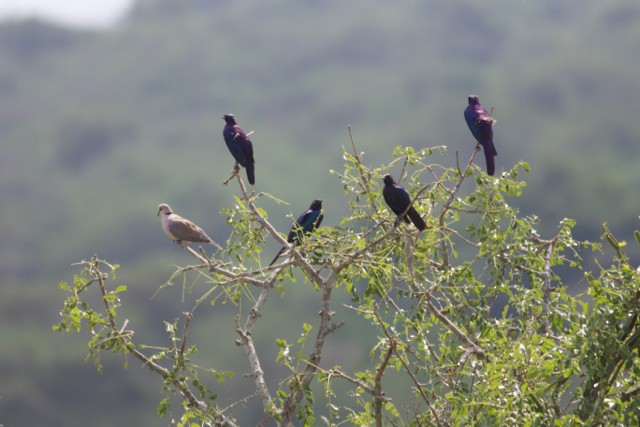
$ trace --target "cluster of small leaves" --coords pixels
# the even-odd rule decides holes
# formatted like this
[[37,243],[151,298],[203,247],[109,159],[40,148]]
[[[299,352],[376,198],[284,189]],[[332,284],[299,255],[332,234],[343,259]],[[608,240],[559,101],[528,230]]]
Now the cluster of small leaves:
[[[118,267],[94,256],[91,260],[78,263],[82,268],[81,272],[75,276],[73,286],[63,282],[58,286],[69,294],[60,313],[62,320],[52,328],[57,332],[78,333],[86,328],[91,334],[87,359],[93,361],[102,372],[101,351],[108,351],[115,354],[132,355],[142,363],[163,377],[164,383],[163,390],[169,394],[178,394],[186,407],[178,426],[192,425],[189,420],[208,421],[218,420],[222,426],[227,424],[227,419],[216,413],[216,405],[217,395],[200,380],[199,371],[204,371],[209,377],[221,382],[235,375],[230,372],[219,372],[209,368],[200,368],[189,361],[189,356],[197,351],[196,346],[187,346],[188,325],[192,314],[186,313],[182,332],[182,336],[178,336],[178,319],[164,323],[172,346],[159,348],[135,344],[133,339],[134,331],[127,328],[129,323],[126,319],[121,326],[117,324],[118,309],[120,305],[120,296],[126,291],[126,287],[121,285],[110,291],[110,283],[116,279],[115,271]],[[171,410],[169,398],[165,397],[158,405],[157,411],[160,416],[166,416]],[[98,287],[103,310],[92,308],[96,301],[89,302],[94,295],[90,292],[94,287]],[[161,364],[166,362],[169,368],[165,368]],[[144,353],[145,350],[152,350],[151,354]],[[101,271],[106,267],[108,273]]]
[[582,387],[572,396],[578,408],[578,415],[583,419],[588,419],[593,424],[609,424],[638,425],[640,421],[640,406],[638,398],[640,394],[640,322],[640,271],[631,267],[628,258],[623,249],[627,242],[619,242],[611,233],[605,225],[603,237],[617,253],[614,264],[608,268],[603,268],[597,277],[590,273],[585,274],[589,284],[588,294],[592,298],[590,314],[572,337],[571,348],[576,357],[573,361],[574,374],[584,378]]
[[[235,258],[238,267],[246,269],[250,266],[249,262],[259,263],[259,257],[265,242],[265,231],[255,220],[245,201],[238,197],[235,197],[235,204],[233,208],[226,208],[221,210],[221,213],[226,216],[227,223],[232,225],[232,234],[228,240],[226,252]],[[261,210],[261,214],[268,218],[266,211]]]
[[[232,208],[223,209],[233,230],[226,249],[201,265],[178,269],[172,279],[195,269],[207,288],[198,302],[232,301],[239,310],[235,317],[238,344],[245,348],[257,390],[239,403],[259,397],[266,416],[283,425],[316,425],[320,419],[330,425],[348,422],[354,425],[498,425],[637,424],[640,366],[638,362],[640,291],[640,273],[631,267],[623,247],[605,227],[604,237],[617,254],[614,264],[596,274],[582,272],[583,253],[601,249],[599,244],[577,241],[572,237],[573,220],[562,220],[555,235],[543,239],[536,229],[538,218],[520,215],[509,200],[522,196],[525,183],[518,176],[530,167],[523,162],[495,177],[489,177],[473,165],[475,152],[466,165],[446,169],[430,161],[435,153],[444,153],[444,146],[431,149],[395,148],[391,163],[369,168],[353,144],[353,153],[343,150],[344,172],[333,172],[341,181],[351,212],[335,226],[323,226],[299,246],[293,247],[274,266],[264,267],[259,256],[268,237],[286,246],[285,235],[272,228],[265,210],[256,204],[264,193],[249,196],[240,177],[236,177],[242,193]],[[86,263],[74,286],[62,285],[71,294],[65,305],[58,331],[79,331],[81,323],[86,321],[93,334],[90,357],[95,359],[95,349],[132,353],[164,378],[166,391],[184,398],[183,425],[196,420],[234,426],[233,418],[216,407],[217,392],[204,386],[198,375],[203,372],[221,382],[234,374],[196,366],[186,356],[196,349],[186,345],[190,315],[165,323],[170,345],[144,356],[132,342],[132,333],[114,323],[122,287],[107,292],[104,274],[96,274],[96,259]],[[291,343],[281,336],[272,337],[280,350],[275,360],[265,360],[253,340],[254,328],[275,285],[301,276],[319,292],[320,317],[303,321],[299,338]],[[354,372],[323,364],[324,342],[343,324],[332,302],[332,290],[340,289],[352,299],[349,308],[367,320],[378,342],[369,349],[370,363]],[[395,220],[382,200],[381,177],[390,172],[408,191],[428,226],[423,232]],[[97,281],[106,310],[97,310],[77,296]],[[279,389],[272,393],[265,378],[265,366],[286,366],[289,375],[278,379]],[[575,296],[567,291],[580,284],[566,283],[567,271],[586,277],[587,294]],[[413,393],[411,403],[393,397],[399,386]],[[326,408],[318,408],[315,384],[324,387]],[[339,395],[334,384],[339,381],[351,387],[346,396]],[[170,410],[168,397],[157,408],[162,416]],[[386,387],[392,377],[395,388]]]
[[[570,233],[575,223],[567,218],[560,223],[557,234],[544,241],[536,231],[537,217],[520,217],[517,210],[508,204],[508,197],[520,197],[525,183],[517,180],[520,168],[529,169],[524,162],[494,179],[471,169],[437,174],[409,149],[395,152],[404,163],[400,177],[404,176],[407,163],[417,167],[406,185],[414,194],[427,186],[426,194],[415,201],[419,212],[429,212],[425,234],[414,237],[411,230],[397,230],[392,238],[382,242],[364,263],[354,262],[344,274],[368,284],[358,309],[380,332],[380,342],[397,341],[390,363],[405,367],[408,386],[412,386],[423,407],[414,421],[430,424],[524,425],[577,422],[637,424],[637,404],[631,395],[637,393],[639,333],[637,324],[640,294],[639,273],[630,267],[619,245],[607,230],[604,237],[616,250],[618,261],[597,280],[588,274],[591,295],[598,296],[593,310],[583,296],[572,297],[557,271],[559,266],[582,269],[581,251],[599,249],[597,244],[576,241]],[[378,186],[356,185],[358,177],[342,175],[346,193],[358,193],[351,202],[358,218],[383,218],[372,202],[379,199]],[[354,156],[345,155],[348,171],[364,171],[361,177],[379,178],[395,163],[376,169],[365,169]],[[458,184],[468,176],[475,176],[475,187],[465,197],[457,194]],[[359,373],[359,378],[372,387],[375,383],[375,369]],[[368,400],[354,419],[362,420],[372,413]],[[373,197],[365,198],[365,191],[372,191]],[[583,346],[578,350],[574,338]]]
[[[120,303],[119,295],[126,291],[126,286],[121,285],[112,290],[107,290],[105,283],[109,280],[115,279],[116,270],[120,267],[116,264],[110,264],[94,257],[89,261],[82,261],[77,264],[83,267],[80,274],[74,276],[73,286],[63,282],[59,284],[60,288],[71,295],[66,299],[60,313],[61,321],[52,329],[61,332],[80,332],[85,324],[92,336],[88,343],[89,351],[86,360],[93,360],[100,372],[102,371],[102,365],[100,352],[104,350],[116,353],[127,353],[127,347],[131,345],[129,332],[114,330],[111,320],[115,316]],[[92,304],[80,297],[91,286],[99,287],[105,309],[101,310],[94,309]],[[106,267],[107,273],[101,271],[101,266]]]

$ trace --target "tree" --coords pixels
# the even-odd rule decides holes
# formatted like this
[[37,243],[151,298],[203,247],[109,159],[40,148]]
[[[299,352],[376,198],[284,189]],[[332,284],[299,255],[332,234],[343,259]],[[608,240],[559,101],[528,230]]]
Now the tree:
[[[366,166],[353,143],[353,154],[344,149],[345,171],[334,174],[341,180],[351,213],[336,226],[319,228],[299,246],[288,245],[284,234],[273,228],[259,202],[269,194],[249,194],[239,174],[235,176],[241,195],[234,206],[223,210],[234,229],[225,249],[210,258],[187,247],[200,264],[179,268],[169,280],[197,269],[208,288],[197,303],[218,298],[251,303],[249,312],[234,315],[237,339],[248,360],[256,390],[243,400],[260,399],[266,422],[282,425],[346,424],[371,425],[636,425],[640,422],[638,349],[640,345],[640,272],[631,267],[623,246],[604,225],[604,238],[615,251],[613,264],[596,272],[582,272],[583,254],[601,250],[601,244],[576,241],[572,236],[573,220],[563,219],[555,236],[545,239],[536,232],[537,217],[520,215],[507,199],[521,196],[525,183],[517,178],[529,165],[521,162],[498,177],[489,177],[473,165],[476,150],[464,167],[446,168],[429,162],[434,152],[444,152],[444,147],[429,149],[396,148],[391,163],[373,168]],[[186,312],[183,319],[167,321],[169,344],[161,349],[147,347],[136,341],[130,325],[118,319],[118,310],[127,288],[116,283],[116,266],[95,257],[77,264],[82,268],[72,284],[60,284],[68,294],[56,331],[78,332],[86,327],[91,333],[88,356],[100,367],[101,351],[132,355],[164,380],[167,397],[157,406],[160,416],[168,412],[171,393],[183,400],[183,410],[179,425],[236,425],[234,406],[220,407],[215,390],[200,377],[229,380],[234,374],[196,366],[188,358],[197,348],[189,343],[189,327],[193,314]],[[266,360],[255,344],[254,332],[268,299],[281,282],[301,277],[318,291],[319,319],[314,312],[299,328],[304,332],[295,344],[276,337],[279,352],[275,360]],[[367,319],[371,334],[378,337],[370,351],[372,365],[353,373],[323,363],[325,343],[345,323],[335,314],[334,293],[343,291],[353,299],[348,309]],[[413,196],[413,202],[429,226],[423,233],[396,221],[381,200],[381,177],[392,168]],[[289,249],[288,255],[272,267],[265,267],[258,255],[269,237]],[[411,389],[414,399],[409,402],[397,401],[385,382],[390,376]],[[288,376],[280,379],[277,391],[264,379],[276,364],[288,367]],[[572,296],[567,289],[575,290],[575,276],[586,278],[586,292]],[[348,385],[350,400],[336,391],[336,382]],[[93,306],[87,294],[100,291],[101,306]],[[318,408],[316,397],[323,390],[328,402],[325,408]]]

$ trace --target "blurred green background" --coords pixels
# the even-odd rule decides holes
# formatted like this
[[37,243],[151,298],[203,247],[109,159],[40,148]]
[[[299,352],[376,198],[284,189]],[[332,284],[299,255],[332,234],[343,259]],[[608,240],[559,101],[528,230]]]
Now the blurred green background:
[[[367,164],[388,163],[394,146],[448,146],[448,152],[433,161],[454,166],[456,150],[466,160],[475,146],[462,115],[468,93],[477,93],[485,106],[494,108],[498,171],[524,159],[533,167],[519,208],[542,218],[541,233],[553,233],[562,217],[577,219],[576,237],[597,240],[605,220],[620,240],[630,240],[638,218],[640,127],[640,4],[625,0],[515,0],[311,1],[138,0],[126,18],[107,30],[78,30],[31,19],[1,22],[0,26],[0,425],[84,426],[167,425],[171,419],[157,419],[154,407],[160,399],[160,380],[132,360],[125,371],[119,358],[107,356],[102,376],[84,359],[85,341],[51,332],[64,296],[56,284],[71,280],[76,269],[70,264],[93,254],[122,265],[119,281],[129,287],[123,311],[140,341],[156,345],[167,345],[162,319],[171,320],[190,307],[177,286],[150,298],[178,266],[193,260],[163,235],[155,210],[162,201],[207,230],[217,241],[225,241],[230,230],[219,210],[232,205],[238,188],[221,186],[234,163],[221,137],[223,113],[234,113],[243,129],[253,132],[258,191],[266,191],[289,202],[289,206],[263,201],[273,223],[285,233],[292,221],[285,215],[302,211],[314,197],[324,199],[325,226],[336,225],[347,211],[340,183],[328,170],[342,170],[341,146],[350,147],[346,126],[350,125]],[[238,372],[237,383],[218,386],[222,406],[243,397],[252,382],[241,377],[248,369],[242,350],[236,346],[230,309],[201,307],[192,332],[204,364]],[[263,352],[276,355],[275,337],[294,341],[302,318],[318,309],[317,294],[299,282],[282,298],[273,298],[255,335]],[[369,360],[358,320],[354,319],[331,338],[328,360],[346,366]],[[250,407],[241,420],[248,426],[263,418]],[[263,259],[269,259],[279,248],[270,241]]]

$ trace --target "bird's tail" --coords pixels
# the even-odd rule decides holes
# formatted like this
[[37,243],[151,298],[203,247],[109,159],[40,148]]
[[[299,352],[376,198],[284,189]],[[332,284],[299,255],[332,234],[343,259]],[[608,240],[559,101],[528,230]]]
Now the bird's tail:
[[252,163],[248,163],[246,167],[246,172],[248,180],[251,185],[254,185],[255,183],[255,175],[254,164]]
[[283,246],[269,265],[270,266],[272,266],[285,250],[286,248]]
[[498,154],[493,143],[490,139],[483,145],[483,149],[485,157],[487,169],[487,175],[493,176],[495,172],[495,161],[494,157]]
[[412,207],[411,207],[407,213],[407,215],[411,220],[418,230],[422,231],[426,229],[427,227],[426,223],[425,222],[417,211]]

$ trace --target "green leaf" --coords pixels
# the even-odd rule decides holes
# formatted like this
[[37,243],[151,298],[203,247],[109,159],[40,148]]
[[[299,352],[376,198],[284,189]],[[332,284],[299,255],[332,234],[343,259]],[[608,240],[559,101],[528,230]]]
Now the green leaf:
[[169,398],[165,398],[158,404],[157,409],[157,413],[159,417],[164,417],[170,410]]

